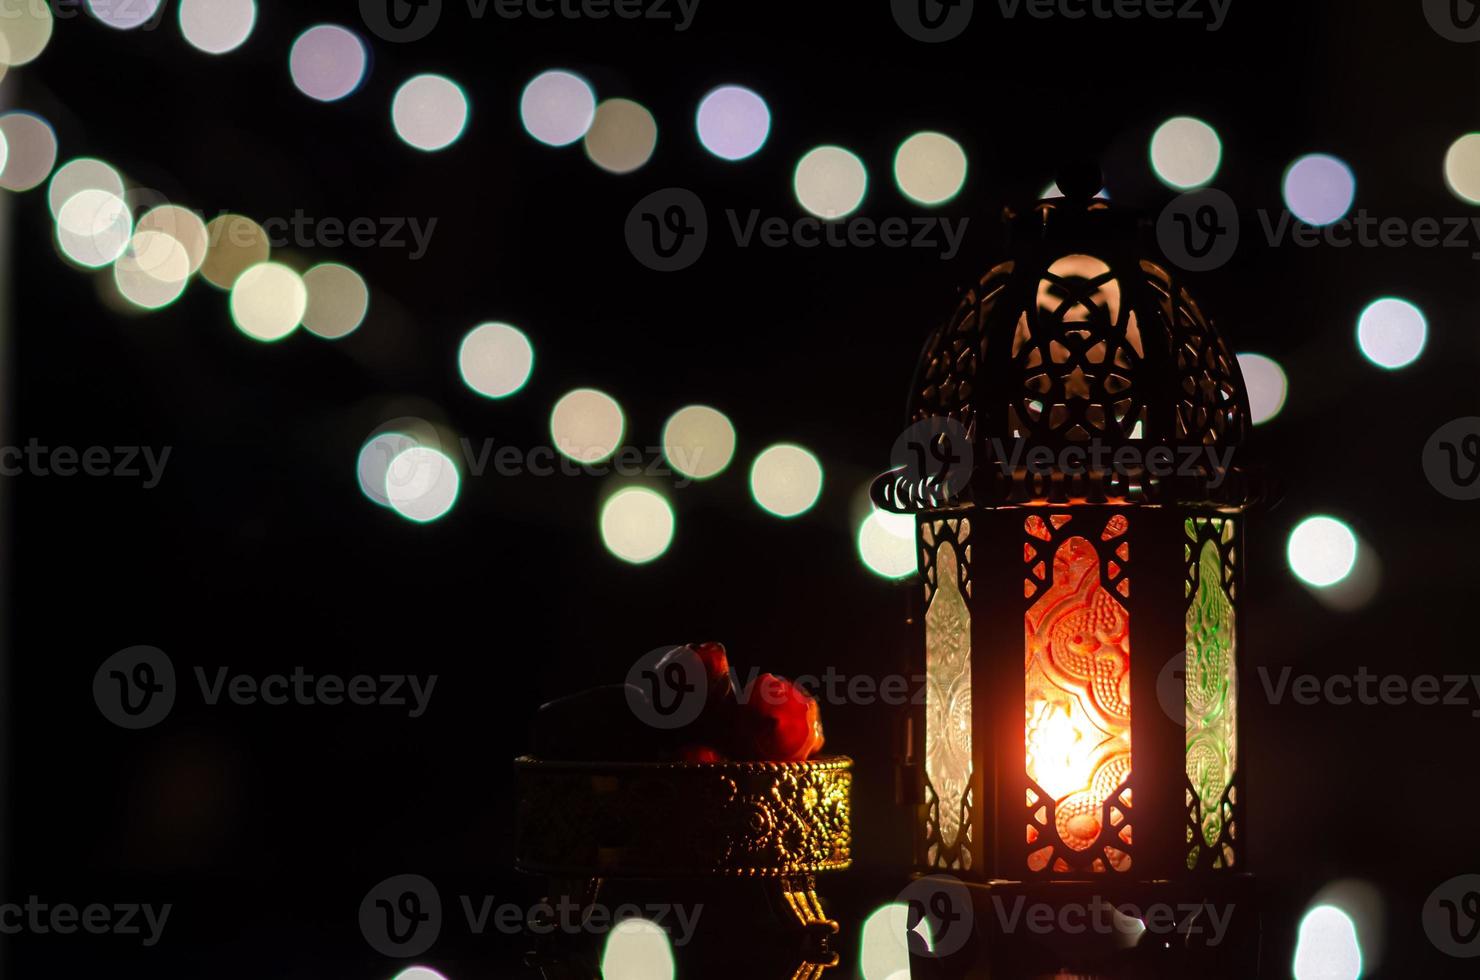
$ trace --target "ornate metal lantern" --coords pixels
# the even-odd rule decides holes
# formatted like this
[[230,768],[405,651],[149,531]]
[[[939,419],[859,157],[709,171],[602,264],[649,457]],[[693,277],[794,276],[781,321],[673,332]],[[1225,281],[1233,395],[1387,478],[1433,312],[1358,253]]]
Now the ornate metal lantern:
[[1135,882],[1210,881],[1245,871],[1238,721],[1238,619],[1245,511],[1258,493],[1241,453],[1250,414],[1237,359],[1167,263],[1147,257],[1135,219],[1093,196],[1098,175],[1060,181],[1068,194],[1009,217],[1010,256],[964,293],[953,315],[927,340],[911,391],[902,465],[874,482],[876,506],[915,517],[922,583],[911,618],[911,676],[925,676],[926,696],[908,717],[902,783],[913,813],[918,869],[997,887],[1080,881],[1097,888]]

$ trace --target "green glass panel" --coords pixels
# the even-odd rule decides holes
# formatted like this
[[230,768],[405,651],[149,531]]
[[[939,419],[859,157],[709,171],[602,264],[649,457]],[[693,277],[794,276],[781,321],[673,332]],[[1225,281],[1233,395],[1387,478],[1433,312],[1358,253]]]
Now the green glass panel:
[[[1186,614],[1187,657],[1186,668],[1186,733],[1187,775],[1200,804],[1202,841],[1190,841],[1189,867],[1195,866],[1201,845],[1216,847],[1223,828],[1222,798],[1233,780],[1237,759],[1236,729],[1237,705],[1236,647],[1234,606],[1224,586],[1223,560],[1216,542],[1206,539],[1197,553],[1197,585]],[[1187,519],[1186,530],[1191,541],[1198,541],[1198,527],[1205,519]],[[1233,853],[1226,847],[1214,866],[1231,865]],[[1229,520],[1222,528],[1226,540],[1230,540],[1234,525]]]

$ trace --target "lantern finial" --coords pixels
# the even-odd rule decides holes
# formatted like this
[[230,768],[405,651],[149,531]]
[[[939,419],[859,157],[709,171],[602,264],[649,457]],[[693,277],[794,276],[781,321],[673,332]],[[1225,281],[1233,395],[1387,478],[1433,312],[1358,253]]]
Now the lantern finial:
[[1088,200],[1094,197],[1103,186],[1103,175],[1097,160],[1090,156],[1080,156],[1065,160],[1056,174],[1056,184],[1064,197]]

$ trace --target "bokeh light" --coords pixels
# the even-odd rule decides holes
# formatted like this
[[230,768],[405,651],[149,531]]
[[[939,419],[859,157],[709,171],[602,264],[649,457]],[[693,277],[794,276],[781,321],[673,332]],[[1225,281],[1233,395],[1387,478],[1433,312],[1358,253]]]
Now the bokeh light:
[[863,980],[891,980],[902,972],[909,978],[909,960],[907,933],[909,909],[905,904],[897,902],[880,907],[867,917],[861,929],[859,962]]
[[68,200],[81,191],[91,189],[103,190],[119,198],[124,198],[124,182],[117,170],[110,165],[94,158],[76,158],[63,165],[52,176],[48,191],[48,202],[53,217],[58,217],[62,207]]
[[1308,902],[1307,910],[1320,906],[1328,906],[1338,909],[1349,918],[1355,931],[1361,958],[1361,972],[1372,976],[1382,964],[1387,946],[1387,923],[1390,917],[1383,891],[1375,882],[1356,878],[1340,878],[1330,882],[1314,894]]
[[610,172],[620,174],[630,173],[647,163],[656,148],[657,127],[652,115],[647,109],[635,101],[616,98],[603,101],[596,109],[594,119],[584,137],[584,147],[589,158],[598,166]]
[[1207,123],[1194,117],[1180,116],[1169,119],[1158,127],[1151,139],[1149,151],[1152,168],[1158,178],[1166,185],[1178,190],[1187,190],[1204,185],[1214,177],[1221,162],[1222,146],[1216,131]]
[[1355,178],[1350,168],[1338,158],[1324,154],[1311,154],[1299,158],[1286,170],[1283,181],[1283,195],[1286,206],[1295,217],[1311,226],[1323,226],[1336,222],[1345,216],[1354,201],[1355,191]]
[[[150,21],[159,10],[162,0],[86,0],[87,9],[98,20],[109,27],[121,30],[131,30],[141,27]],[[26,6],[36,5],[27,2]]]
[[474,391],[486,397],[497,399],[513,395],[523,388],[531,376],[534,360],[533,346],[526,335],[516,327],[503,322],[488,322],[473,328],[465,337],[459,349],[459,369],[465,383]]
[[7,3],[0,18],[0,58],[7,67],[19,67],[32,61],[44,51],[51,37],[54,26],[54,19],[49,3],[32,1]]
[[59,248],[67,258],[87,268],[100,268],[113,262],[122,255],[133,233],[132,216],[123,198],[107,190],[88,188],[76,193],[63,204],[57,216],[57,235]]
[[439,449],[418,445],[405,449],[393,458],[388,466],[385,482],[385,494],[390,507],[403,517],[417,523],[427,523],[439,519],[451,510],[459,494],[461,478],[453,459]]
[[402,140],[414,148],[428,152],[444,149],[458,140],[464,131],[468,120],[469,106],[467,98],[460,86],[443,75],[424,74],[412,78],[402,85],[394,96],[392,114],[395,130]]
[[629,563],[641,564],[653,561],[667,551],[673,539],[675,519],[672,507],[662,495],[645,487],[628,487],[614,493],[603,506],[600,517],[600,530],[604,544],[613,555]]
[[727,468],[733,458],[736,444],[736,432],[729,418],[716,409],[703,405],[689,405],[675,412],[666,422],[662,434],[662,445],[665,458],[677,473],[695,479],[706,479],[714,477]]
[[703,96],[696,113],[696,127],[701,144],[712,154],[724,160],[737,161],[753,156],[766,143],[771,127],[771,115],[765,100],[751,89],[737,85],[722,85]]
[[327,339],[340,339],[354,332],[364,322],[369,306],[369,290],[363,278],[351,268],[338,263],[322,263],[309,269],[302,278],[307,292],[307,302],[302,325],[315,335]]
[[1282,409],[1286,401],[1288,386],[1286,374],[1278,362],[1266,356],[1254,353],[1239,353],[1237,359],[1246,385],[1253,425],[1264,424],[1276,417]]
[[1362,974],[1362,959],[1360,945],[1354,924],[1347,914],[1334,906],[1320,905],[1309,910],[1301,920],[1292,970],[1296,980],[1357,980]]
[[521,118],[526,131],[537,140],[552,146],[564,146],[581,139],[592,125],[595,114],[595,93],[584,79],[573,73],[561,70],[549,70],[530,81],[522,93],[520,107]]
[[917,555],[914,520],[910,515],[894,514],[872,509],[859,524],[856,540],[859,555],[866,567],[879,576],[890,579],[897,579],[913,574],[917,569]]
[[802,207],[815,216],[830,220],[844,217],[854,211],[861,203],[867,190],[867,173],[861,160],[848,150],[835,146],[821,146],[808,152],[797,165],[794,176],[794,191]]
[[391,462],[406,450],[423,444],[420,435],[431,435],[431,430],[427,423],[413,419],[400,419],[387,424],[373,434],[363,445],[357,458],[356,473],[358,483],[363,494],[379,506],[390,507],[390,502],[385,490]]
[[750,481],[752,496],[761,508],[778,517],[791,518],[801,515],[813,507],[820,496],[823,479],[823,470],[816,456],[802,447],[791,444],[777,444],[766,449],[757,456],[751,468]]
[[1358,543],[1356,536],[1348,525],[1334,517],[1318,515],[1304,519],[1290,533],[1287,546],[1287,559],[1293,573],[1306,584],[1319,588],[1329,587],[1343,581],[1352,570],[1357,561]]
[[170,237],[182,246],[189,261],[189,275],[200,270],[208,251],[209,238],[206,226],[200,216],[185,208],[174,205],[162,205],[147,212],[137,223],[136,233],[159,232]]
[[296,38],[290,53],[290,72],[294,85],[304,94],[318,101],[331,102],[345,98],[357,90],[365,77],[368,61],[368,51],[358,35],[342,26],[325,24],[309,28]]
[[1470,204],[1480,204],[1480,132],[1471,132],[1460,137],[1449,147],[1444,160],[1444,174],[1447,187],[1459,198]]
[[179,0],[178,19],[182,34],[190,45],[207,54],[224,54],[241,46],[250,36],[256,23],[257,13],[256,0]]
[[913,201],[928,206],[939,205],[955,197],[964,185],[967,168],[966,153],[954,139],[936,132],[921,132],[910,137],[901,144],[894,159],[894,176],[901,191]]
[[1371,302],[1358,317],[1357,338],[1360,350],[1372,363],[1390,370],[1407,366],[1418,358],[1426,344],[1427,326],[1425,317],[1417,307],[1402,299],[1387,297]]
[[226,214],[213,219],[206,227],[208,247],[200,272],[207,281],[221,289],[230,290],[244,271],[269,260],[271,249],[269,239],[264,229],[254,221],[242,215]]
[[620,922],[611,929],[604,948],[601,966],[601,976],[606,980],[674,980],[675,967],[669,941],[663,929],[651,921],[638,918],[630,918]]
[[16,111],[0,115],[0,134],[4,139],[7,150],[5,165],[0,172],[0,187],[13,191],[27,191],[40,185],[50,176],[58,154],[58,143],[53,129],[44,119],[30,112]]
[[266,342],[278,341],[292,333],[302,322],[307,307],[307,290],[301,275],[280,263],[264,262],[248,268],[237,278],[231,290],[230,305],[233,320],[241,331],[254,339]]
[[135,233],[124,252],[113,265],[114,279],[120,294],[131,303],[143,309],[159,309],[175,301],[181,295],[192,272],[190,255],[181,242],[165,232],[156,230],[143,230]]
[[582,388],[567,393],[555,405],[551,414],[551,433],[555,448],[569,459],[588,465],[602,462],[613,454],[620,444],[625,430],[625,417],[618,403],[610,396],[596,389]]

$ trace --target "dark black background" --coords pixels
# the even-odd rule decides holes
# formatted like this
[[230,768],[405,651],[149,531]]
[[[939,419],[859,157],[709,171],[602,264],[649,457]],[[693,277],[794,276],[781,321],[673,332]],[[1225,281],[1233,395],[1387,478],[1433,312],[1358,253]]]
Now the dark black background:
[[[1001,205],[1035,197],[1067,153],[1099,151],[1115,200],[1153,212],[1172,196],[1149,173],[1145,144],[1162,119],[1191,112],[1217,127],[1226,153],[1216,183],[1247,211],[1278,208],[1282,168],[1302,152],[1336,152],[1357,172],[1357,207],[1406,218],[1471,214],[1442,184],[1442,154],[1480,110],[1476,50],[1435,35],[1416,4],[1233,2],[1227,24],[1007,19],[983,3],[965,36],[937,47],[905,37],[883,3],[704,1],[687,33],[661,23],[473,20],[454,2],[431,38],[402,46],[376,40],[365,89],[333,106],[301,97],[286,72],[291,39],[321,19],[362,28],[355,5],[264,3],[254,35],[237,53],[209,58],[182,42],[170,11],[159,31],[116,33],[82,17],[62,22],[41,60],[11,74],[11,100],[54,121],[63,156],[100,155],[137,182],[209,214],[438,217],[430,251],[317,249],[301,259],[347,261],[373,285],[371,318],[348,340],[257,344],[232,327],[224,295],[200,281],[164,312],[121,317],[54,250],[43,188],[13,198],[9,443],[173,446],[165,481],[152,491],[122,479],[13,478],[9,492],[6,900],[174,902],[160,947],[111,938],[19,937],[8,941],[6,976],[391,977],[399,967],[367,949],[354,917],[364,891],[391,873],[421,872],[443,888],[522,900],[532,889],[510,872],[511,768],[537,704],[582,685],[620,680],[636,656],[663,643],[722,638],[738,666],[792,673],[887,671],[900,647],[905,594],[859,564],[852,533],[865,480],[888,463],[916,353],[961,286],[999,254]],[[1475,508],[1436,494],[1420,471],[1421,446],[1440,423],[1476,412],[1476,268],[1467,249],[1269,249],[1251,223],[1235,261],[1194,283],[1236,349],[1276,356],[1291,375],[1288,407],[1257,436],[1287,486],[1282,506],[1250,521],[1243,663],[1300,671],[1468,672],[1474,669]],[[1466,975],[1425,940],[1418,910],[1440,881],[1480,869],[1474,749],[1480,724],[1467,707],[1273,706],[1254,683],[1242,699],[1252,865],[1293,909],[1336,877],[1372,880],[1386,902],[1387,949],[1371,976]],[[356,487],[354,458],[370,430],[396,415],[426,415],[456,434],[528,447],[544,443],[553,400],[582,384],[608,390],[627,410],[629,442],[652,446],[671,411],[697,401],[726,410],[740,433],[737,461],[718,481],[675,491],[678,537],[661,561],[633,568],[607,554],[596,530],[601,478],[470,478],[448,518],[419,527],[367,502]],[[916,249],[738,249],[720,232],[696,267],[674,275],[647,271],[627,252],[621,228],[632,203],[662,186],[693,188],[717,223],[726,207],[796,217],[790,170],[807,148],[833,141],[857,151],[870,170],[867,217],[924,214],[896,191],[888,169],[899,141],[922,128],[953,134],[970,156],[968,184],[944,212],[973,222],[955,262]],[[158,729],[124,733],[100,717],[89,690],[100,661],[130,644],[159,645],[181,669],[439,674],[427,716],[367,708],[207,708],[190,692]],[[551,66],[584,73],[600,95],[639,99],[659,121],[658,151],[649,166],[620,178],[526,136],[517,115],[522,85]],[[890,727],[881,707],[840,706],[827,711],[828,747],[856,757],[856,871],[826,884],[854,916],[890,899],[906,879],[909,831],[892,798]],[[1372,604],[1351,614],[1328,610],[1291,576],[1282,553],[1290,527],[1313,511],[1341,515],[1381,557],[1384,584]],[[451,150],[422,155],[394,137],[387,108],[396,86],[420,70],[449,73],[472,99],[470,130]],[[492,318],[519,324],[536,345],[535,377],[515,399],[490,403],[459,381],[456,346],[469,327]],[[699,97],[720,82],[747,84],[770,101],[775,128],[757,157],[730,165],[703,152],[690,124]],[[744,480],[755,451],[781,438],[813,447],[828,473],[818,508],[797,521],[776,521],[751,504]],[[1388,374],[1365,362],[1352,339],[1359,310],[1389,292],[1413,300],[1429,315],[1430,345],[1416,366]],[[454,980],[514,976],[519,940],[450,936],[426,959]],[[1287,975],[1294,920],[1269,923],[1272,975]]]

